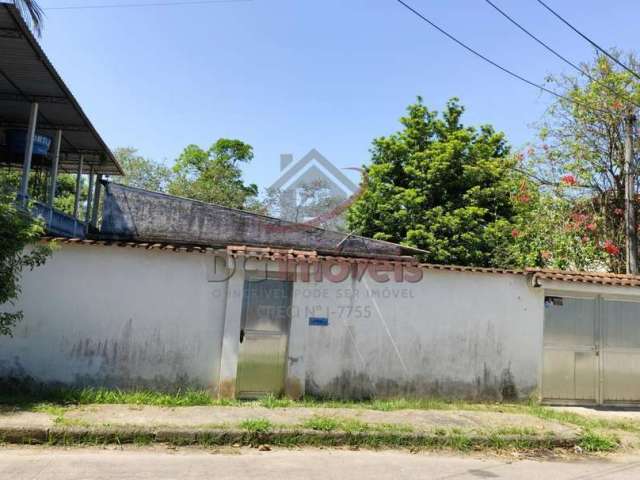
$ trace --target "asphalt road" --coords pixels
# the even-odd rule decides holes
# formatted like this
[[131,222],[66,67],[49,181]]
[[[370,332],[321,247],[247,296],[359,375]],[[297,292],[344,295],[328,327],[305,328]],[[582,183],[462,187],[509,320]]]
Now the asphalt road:
[[184,449],[175,451],[159,448],[109,450],[77,448],[66,449],[35,447],[17,448],[0,448],[0,479],[14,480],[137,479],[273,479],[278,480],[363,478],[400,479],[525,479],[529,480],[594,479],[640,479],[640,457],[618,457],[613,459],[564,461],[515,460],[499,457],[486,457],[456,456],[388,451],[302,450],[279,450],[264,452],[247,449],[227,450],[221,454],[204,450]]

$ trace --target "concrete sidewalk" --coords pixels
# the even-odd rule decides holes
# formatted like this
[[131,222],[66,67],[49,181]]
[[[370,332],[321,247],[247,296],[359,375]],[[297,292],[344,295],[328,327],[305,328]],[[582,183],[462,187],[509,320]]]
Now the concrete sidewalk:
[[167,407],[124,405],[89,405],[74,407],[50,407],[36,412],[4,407],[0,412],[0,440],[16,443],[54,441],[79,441],[90,439],[103,443],[120,442],[164,442],[229,444],[234,443],[324,444],[329,445],[369,444],[382,445],[395,443],[402,446],[423,446],[461,442],[462,446],[481,443],[519,442],[523,445],[573,446],[578,442],[581,433],[578,428],[524,414],[477,411],[447,410],[408,410],[382,411],[357,408],[287,408],[199,406],[189,407]]

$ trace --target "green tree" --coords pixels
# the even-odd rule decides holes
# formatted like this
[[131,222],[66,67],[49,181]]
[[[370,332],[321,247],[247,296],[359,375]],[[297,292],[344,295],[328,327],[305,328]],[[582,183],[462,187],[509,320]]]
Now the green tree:
[[235,208],[242,209],[251,204],[255,204],[254,200],[258,193],[258,187],[254,184],[246,185],[243,180],[240,164],[249,163],[253,158],[253,150],[251,146],[239,140],[227,139],[219,139],[206,151],[196,145],[190,145],[185,148],[173,167],[174,176],[168,187],[168,193],[175,195]]
[[[497,256],[499,264],[523,268],[529,267],[548,268],[568,270],[601,270],[606,266],[608,253],[599,246],[597,227],[592,212],[592,207],[589,201],[569,197],[555,190],[567,189],[563,184],[553,189],[541,187],[535,182],[522,178],[517,193],[513,196],[516,209],[516,214],[513,220],[512,240],[505,243],[503,248],[499,250]],[[608,249],[615,249],[614,244],[608,245]]]
[[[586,269],[605,269],[616,272],[624,271],[625,262],[624,201],[624,118],[630,114],[637,114],[640,101],[640,83],[631,73],[617,68],[611,60],[603,56],[596,56],[592,62],[580,65],[589,77],[564,75],[549,77],[549,86],[565,96],[552,104],[540,126],[539,141],[518,154],[519,169],[549,197],[549,203],[553,200],[565,217],[558,219],[557,235],[565,240],[555,244],[568,246],[549,253],[553,259],[566,255],[562,263]],[[623,56],[619,51],[614,54],[636,71],[640,70],[640,63],[634,55]],[[634,151],[639,152],[640,142],[636,134]],[[588,258],[592,258],[592,264],[583,262]],[[527,254],[536,256],[536,251]],[[567,227],[560,229],[562,223]]]
[[138,155],[136,149],[131,147],[126,147],[114,149],[114,154],[116,158],[122,166],[126,175],[119,180],[123,184],[148,190],[162,192],[166,191],[171,181],[172,173],[170,169],[164,165]]
[[9,311],[13,306],[20,293],[20,284],[21,272],[26,268],[32,269],[44,263],[50,251],[50,247],[37,244],[38,239],[44,232],[42,224],[26,212],[16,207],[15,202],[15,191],[3,183],[0,187],[0,305],[3,305],[3,310],[0,314],[0,335],[10,335],[15,324],[22,319],[22,311]]
[[400,132],[374,140],[372,150],[372,163],[366,169],[368,181],[366,191],[350,209],[347,218],[350,229],[373,238],[397,242],[426,250],[425,260],[438,263],[485,266],[496,265],[499,261],[497,251],[510,241],[515,211],[511,196],[514,189],[514,177],[509,149],[503,134],[486,125],[477,129],[463,126],[461,120],[464,109],[455,98],[450,100],[441,116],[429,110],[418,96],[418,101],[407,109],[408,113],[400,121],[403,127]]

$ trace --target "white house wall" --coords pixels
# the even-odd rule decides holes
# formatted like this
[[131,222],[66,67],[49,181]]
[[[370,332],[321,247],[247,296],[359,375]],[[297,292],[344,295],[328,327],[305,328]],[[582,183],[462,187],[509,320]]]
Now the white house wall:
[[377,395],[437,395],[470,398],[500,398],[516,394],[520,399],[534,393],[538,384],[543,330],[543,291],[528,286],[525,276],[515,275],[425,270],[422,280],[416,283],[376,283],[366,275],[361,282],[350,279],[344,282],[297,283],[294,292],[293,323],[308,325],[309,316],[328,317],[329,326],[307,326],[304,353],[305,391],[313,395],[356,398]]
[[[50,384],[91,385],[169,389],[188,386],[217,390],[220,395],[234,397],[244,273],[240,267],[228,282],[223,264],[215,264],[213,255],[134,248],[62,244],[44,266],[23,275],[21,302],[15,307],[24,311],[24,320],[16,327],[13,338],[0,337],[0,378],[12,377]],[[323,396],[359,398],[375,395],[435,395],[477,398],[527,397],[537,389],[542,356],[543,288],[531,288],[523,275],[426,270],[418,283],[398,282],[376,283],[366,272],[362,280],[295,282],[287,367],[286,392],[295,397],[304,393]],[[309,317],[328,318],[328,326],[309,326]],[[263,267],[254,265],[247,269],[255,271]]]
[[183,253],[116,247],[70,245],[62,244],[44,266],[23,274],[21,301],[15,307],[24,311],[24,320],[16,326],[13,338],[0,337],[0,377],[10,377],[50,384],[132,386],[166,389],[188,386],[215,387],[217,383],[226,297],[226,282],[213,282],[212,256],[198,253]]

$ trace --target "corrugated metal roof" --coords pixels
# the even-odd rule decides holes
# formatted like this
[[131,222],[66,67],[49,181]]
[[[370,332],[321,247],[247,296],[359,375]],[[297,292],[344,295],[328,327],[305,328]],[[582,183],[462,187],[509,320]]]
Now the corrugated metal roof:
[[540,280],[554,280],[566,282],[593,284],[609,286],[640,287],[640,276],[599,272],[586,272],[543,269],[508,269],[417,263],[409,257],[403,256],[352,257],[320,255],[315,251],[309,250],[273,248],[269,247],[255,247],[243,245],[233,245],[222,248],[206,247],[199,245],[125,241],[114,241],[56,237],[43,237],[42,241],[53,241],[69,244],[107,246],[111,245],[125,247],[161,250],[179,252],[213,253],[223,251],[232,256],[277,261],[287,260],[302,262],[312,262],[332,260],[353,263],[363,262],[380,263],[410,263],[428,270],[434,270],[488,274],[515,275],[529,276],[533,285],[540,286]]
[[[85,174],[92,165],[94,173],[99,173],[119,175],[124,173],[121,167],[54,68],[15,7],[11,5],[0,3],[0,126],[7,128],[27,128],[30,110],[30,103],[35,102],[39,104],[38,132],[52,136],[58,128],[63,130],[63,139],[61,147],[62,157],[60,161],[60,168],[65,171],[76,171],[80,154],[84,154]],[[22,165],[22,157],[0,150],[0,163]],[[45,159],[34,158],[34,167],[40,162],[50,162]]]

